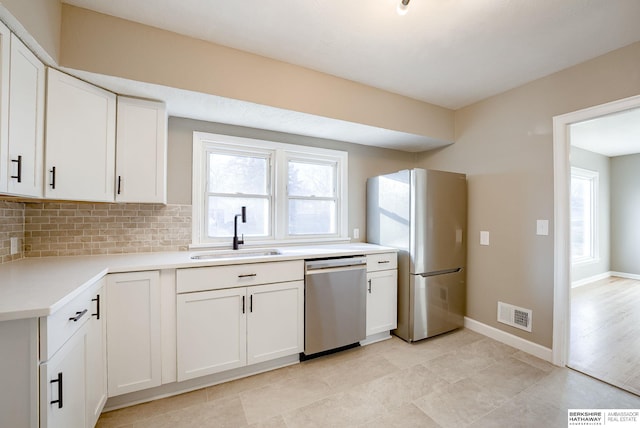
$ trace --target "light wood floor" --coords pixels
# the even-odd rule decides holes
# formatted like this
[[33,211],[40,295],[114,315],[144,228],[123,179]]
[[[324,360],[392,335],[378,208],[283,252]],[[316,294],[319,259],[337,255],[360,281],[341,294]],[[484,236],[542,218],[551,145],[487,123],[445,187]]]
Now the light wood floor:
[[415,427],[440,428],[567,427],[567,409],[613,408],[640,409],[640,397],[564,367],[557,367],[513,348],[466,329],[451,333],[411,344],[394,337],[378,343],[307,361],[292,366],[176,396],[105,413],[100,418],[97,428],[189,428],[216,427],[311,428],[315,427],[340,428],[352,427],[381,428]]
[[571,296],[571,333],[569,367],[634,393],[640,396],[640,281],[616,277],[613,277],[572,289]]

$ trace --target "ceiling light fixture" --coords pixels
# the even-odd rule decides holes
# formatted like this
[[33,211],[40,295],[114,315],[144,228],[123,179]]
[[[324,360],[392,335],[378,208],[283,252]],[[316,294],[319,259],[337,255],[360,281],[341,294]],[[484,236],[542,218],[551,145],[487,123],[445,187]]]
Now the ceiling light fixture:
[[408,5],[410,0],[401,0],[397,7],[397,13],[402,16],[407,14],[408,9]]

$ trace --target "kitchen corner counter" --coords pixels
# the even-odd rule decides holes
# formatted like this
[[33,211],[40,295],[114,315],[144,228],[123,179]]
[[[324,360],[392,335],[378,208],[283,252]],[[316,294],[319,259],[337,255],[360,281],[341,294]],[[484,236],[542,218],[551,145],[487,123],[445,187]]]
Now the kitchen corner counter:
[[392,248],[362,243],[348,244],[278,247],[278,255],[219,258],[194,260],[190,256],[200,253],[208,253],[212,251],[195,251],[152,253],[136,253],[116,255],[35,258],[27,258],[0,265],[0,321],[48,316],[66,304],[106,274],[113,273],[183,268],[252,263],[371,254],[398,251]]

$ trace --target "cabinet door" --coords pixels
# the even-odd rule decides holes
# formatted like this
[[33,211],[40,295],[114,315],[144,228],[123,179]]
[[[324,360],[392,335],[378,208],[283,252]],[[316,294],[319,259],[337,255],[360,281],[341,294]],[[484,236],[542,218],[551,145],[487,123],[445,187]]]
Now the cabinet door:
[[41,427],[52,428],[84,427],[86,418],[85,403],[85,344],[87,329],[87,323],[76,333],[72,337],[48,362],[40,365],[40,409]]
[[103,409],[107,399],[106,324],[105,280],[103,279],[97,287],[98,287],[92,295],[90,310],[91,316],[87,323],[88,327],[86,343],[86,409],[87,427],[94,427]]
[[246,365],[246,310],[247,306],[246,287],[184,294],[177,295],[177,349],[178,381],[184,380],[232,369]]
[[77,200],[82,201],[99,201],[110,202],[114,200],[116,95],[53,69],[49,68],[47,81],[46,166],[47,176],[44,195],[49,198]]
[[8,165],[8,124],[9,116],[8,112],[9,94],[10,47],[11,31],[0,21],[0,193],[7,193]]
[[107,311],[110,315],[107,319],[107,344],[108,390],[109,397],[153,387],[161,385],[160,298],[159,271],[115,274],[107,275]]
[[302,352],[304,348],[304,281],[295,281],[293,282],[281,283],[250,287],[248,291],[247,352],[247,364],[253,364]]
[[27,196],[42,197],[43,193],[43,154],[44,98],[45,70],[44,66],[36,57],[16,36],[12,34],[11,41],[11,60],[9,80],[9,111],[8,134],[8,175],[7,179],[8,193]]
[[367,278],[368,293],[367,294],[367,315],[366,330],[367,336],[374,334],[392,330],[397,327],[397,270],[387,270],[368,273]]
[[118,96],[117,114],[116,167],[116,201],[121,202],[156,203],[166,203],[166,161],[167,139],[167,117],[164,103]]

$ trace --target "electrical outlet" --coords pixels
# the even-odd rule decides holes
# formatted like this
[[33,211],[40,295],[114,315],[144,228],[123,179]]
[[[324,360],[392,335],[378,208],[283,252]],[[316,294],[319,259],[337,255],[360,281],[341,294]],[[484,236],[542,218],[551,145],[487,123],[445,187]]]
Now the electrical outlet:
[[353,231],[353,238],[355,239],[359,239],[360,235],[359,228],[354,228]]
[[11,237],[10,240],[10,254],[13,255],[18,253],[18,238],[16,237]]

